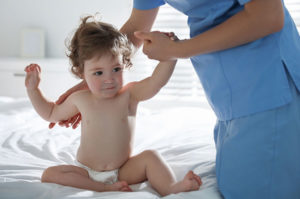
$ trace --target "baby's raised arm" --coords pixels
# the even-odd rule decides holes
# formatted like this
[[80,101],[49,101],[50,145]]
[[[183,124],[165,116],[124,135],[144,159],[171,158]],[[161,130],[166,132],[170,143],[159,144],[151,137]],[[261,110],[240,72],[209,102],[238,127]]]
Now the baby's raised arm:
[[71,95],[71,96],[67,98],[63,104],[57,105],[53,102],[47,100],[43,95],[40,89],[39,90],[40,77],[41,69],[39,65],[35,64],[31,64],[25,68],[26,74],[26,76],[25,85],[27,89],[27,93],[30,99],[33,106],[39,115],[44,119],[51,122],[55,122],[67,119],[79,112],[77,108],[74,104],[74,96]]
[[176,64],[176,60],[170,60],[172,61],[167,61],[159,62],[159,63],[156,67],[151,76],[138,82],[133,82],[128,84],[131,95],[138,101],[143,101],[149,99],[158,93],[161,88],[167,83],[170,78],[172,74]]
[[[128,85],[130,91],[135,100],[140,101],[146,100],[152,97],[157,94],[162,87],[167,83],[171,76],[174,70],[177,60],[169,60],[165,61],[161,61],[156,67],[151,76],[145,79],[138,82],[133,82],[129,84]],[[168,38],[174,42],[180,41],[179,40],[176,35],[172,32],[159,32],[164,34],[163,35],[163,36]],[[152,41],[150,41],[146,39],[144,41],[144,45]]]

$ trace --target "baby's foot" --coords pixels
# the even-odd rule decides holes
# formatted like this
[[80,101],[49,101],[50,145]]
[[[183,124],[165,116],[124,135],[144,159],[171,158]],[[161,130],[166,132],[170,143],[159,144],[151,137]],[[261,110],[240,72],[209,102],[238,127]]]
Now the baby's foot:
[[201,178],[192,171],[189,171],[185,176],[183,180],[181,181],[180,181],[174,185],[173,190],[172,192],[175,193],[191,191],[198,190],[199,188],[202,184]]
[[132,190],[129,186],[127,182],[125,181],[119,181],[113,184],[106,184],[105,187],[105,191],[122,191],[131,192]]
[[183,180],[183,184],[185,185],[186,189],[186,191],[196,190],[200,189],[199,188],[202,184],[201,178],[192,171],[189,171],[186,175]]

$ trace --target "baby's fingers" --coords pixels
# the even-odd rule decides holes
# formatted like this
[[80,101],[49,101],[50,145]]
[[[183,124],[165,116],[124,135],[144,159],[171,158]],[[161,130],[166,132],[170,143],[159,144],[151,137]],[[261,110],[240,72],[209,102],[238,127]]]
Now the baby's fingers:
[[28,89],[34,89],[38,87],[40,80],[40,67],[36,64],[31,64],[24,68],[25,72],[26,71],[25,85],[27,88]]
[[41,69],[39,65],[35,64],[31,64],[27,66],[26,65],[25,72],[31,72],[35,71],[39,73],[40,71],[41,73]]
[[25,71],[26,72],[31,72],[33,70],[34,64],[29,64],[31,65],[26,66]]
[[39,73],[41,72],[41,67],[37,64],[36,63],[36,68]]

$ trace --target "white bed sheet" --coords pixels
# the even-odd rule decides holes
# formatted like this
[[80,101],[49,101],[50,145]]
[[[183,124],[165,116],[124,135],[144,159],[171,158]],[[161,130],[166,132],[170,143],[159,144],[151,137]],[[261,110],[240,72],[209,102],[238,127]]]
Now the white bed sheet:
[[[50,166],[62,164],[73,164],[80,138],[79,128],[75,130],[57,127],[51,130],[48,129],[48,123],[42,120],[35,112],[27,99],[14,99],[6,97],[0,97],[0,195],[0,199],[37,199],[64,198],[131,199],[156,199],[160,197],[150,186],[147,182],[131,186],[134,191],[129,193],[119,192],[105,192],[101,193],[68,187],[47,183],[41,183],[40,178],[43,170]],[[171,100],[160,103],[152,99],[150,103],[142,103],[139,108],[136,122],[134,155],[135,154],[147,149],[154,149],[159,151],[169,164],[174,171],[177,178],[181,179],[188,170],[192,170],[202,177],[203,184],[200,190],[196,191],[176,194],[172,194],[162,198],[169,199],[202,199],[219,199],[221,198],[217,188],[215,176],[215,150],[213,140],[213,128],[215,121],[215,117],[206,104],[194,106],[190,103],[183,105],[175,106]]]

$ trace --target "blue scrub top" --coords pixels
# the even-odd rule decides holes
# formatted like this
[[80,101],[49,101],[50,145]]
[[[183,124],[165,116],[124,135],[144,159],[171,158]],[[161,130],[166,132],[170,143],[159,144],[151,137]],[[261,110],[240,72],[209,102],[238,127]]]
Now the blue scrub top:
[[[219,120],[223,121],[229,120],[278,107],[286,104],[290,102],[292,98],[286,74],[284,68],[285,64],[296,86],[299,91],[300,85],[300,37],[295,25],[290,15],[284,6],[285,20],[284,28],[281,31],[252,42],[233,48],[208,54],[198,55],[191,58],[192,63],[202,84],[209,102]],[[190,36],[193,37],[206,31],[225,21],[230,17],[243,9],[245,4],[251,0],[145,0],[134,0],[134,8],[143,10],[155,8],[166,3],[188,16],[188,24],[190,28]]]

